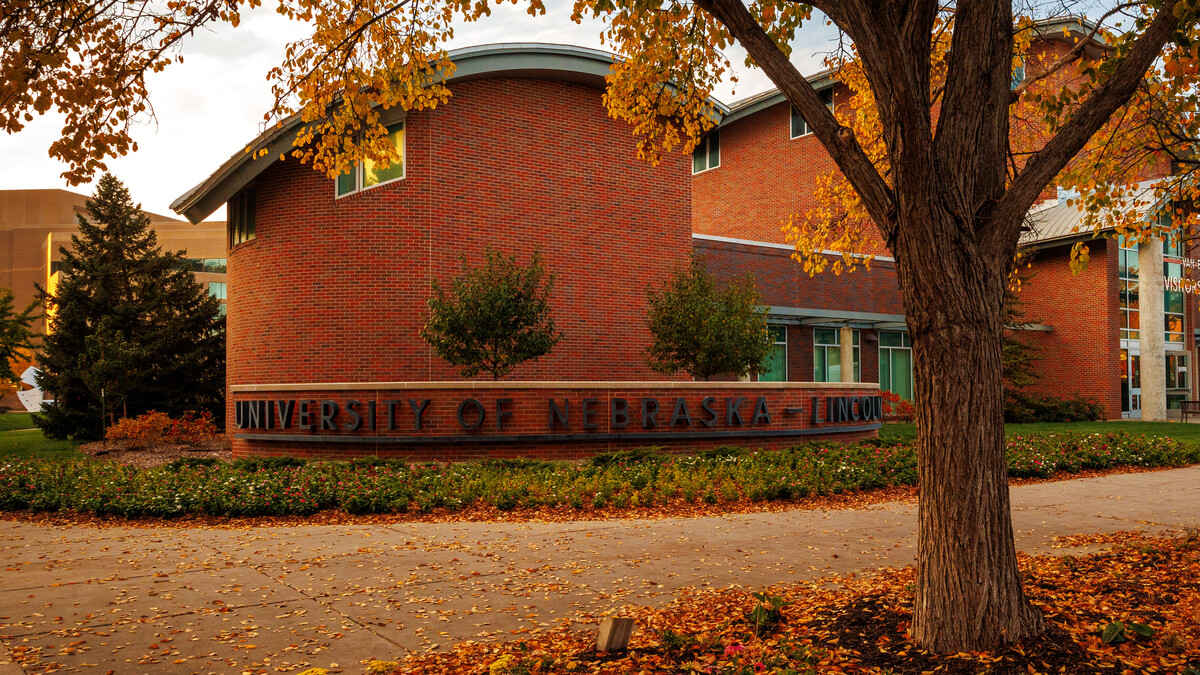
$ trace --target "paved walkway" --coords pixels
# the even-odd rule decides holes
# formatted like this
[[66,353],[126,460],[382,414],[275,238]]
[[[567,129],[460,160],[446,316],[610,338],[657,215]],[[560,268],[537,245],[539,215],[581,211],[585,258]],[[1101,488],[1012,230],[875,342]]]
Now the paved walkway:
[[[473,523],[322,526],[236,530],[49,527],[0,521],[0,638],[8,651],[0,654],[0,675],[23,672],[9,658],[21,652],[28,672],[40,672],[29,660],[60,664],[66,670],[104,673],[285,672],[316,666],[362,673],[361,659],[398,657],[407,650],[436,648],[467,639],[510,639],[524,631],[566,620],[579,622],[627,603],[666,604],[682,586],[758,586],[880,566],[911,564],[915,545],[915,503],[888,503],[860,510],[784,512],[666,520],[498,524]],[[1200,467],[1032,485],[1012,489],[1017,546],[1029,553],[1048,552],[1053,535],[1136,529],[1158,531],[1200,525]]]

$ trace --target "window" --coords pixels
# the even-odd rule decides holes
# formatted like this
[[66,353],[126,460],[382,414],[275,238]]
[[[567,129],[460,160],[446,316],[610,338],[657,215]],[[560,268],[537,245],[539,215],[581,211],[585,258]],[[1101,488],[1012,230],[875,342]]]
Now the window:
[[[791,111],[791,138],[795,139],[812,133],[812,129],[800,114],[793,108]],[[833,94],[832,88],[826,88],[818,93],[823,103],[831,113],[834,111]]]
[[224,274],[227,270],[227,259],[196,259],[186,258],[181,261],[181,266],[185,269],[195,272],[219,274]]
[[386,167],[371,160],[366,160],[355,165],[336,179],[336,196],[339,197],[380,185],[405,178],[405,124],[401,122],[387,127],[388,136],[398,154],[399,159]]
[[881,331],[879,335],[879,382],[881,391],[890,391],[907,400],[913,400],[912,364],[912,350],[909,335],[905,332]]
[[252,185],[245,188],[231,198],[227,205],[228,234],[230,247],[255,239],[255,189]]
[[[1165,334],[1164,338],[1167,343],[1184,344],[1184,313],[1185,309],[1184,295],[1182,291],[1164,290],[1164,326]],[[1182,232],[1177,231],[1164,240],[1164,276],[1182,278],[1184,275],[1181,260],[1183,254]]]
[[226,300],[227,288],[227,282],[208,282],[207,289],[209,294],[220,300]]
[[772,346],[763,362],[763,369],[758,376],[758,382],[782,382],[787,381],[787,326],[768,326],[768,343]]
[[700,173],[720,166],[720,138],[719,129],[713,131],[698,144],[693,152],[693,174]]
[[[840,330],[835,328],[814,328],[814,374],[813,381],[818,382],[841,382],[841,367]],[[853,363],[854,375],[853,382],[861,381],[860,338],[859,332],[856,328],[853,332]]]
[[[1119,247],[1118,274],[1119,302],[1121,313],[1120,337],[1124,340],[1140,340],[1139,289],[1138,244],[1136,240],[1128,241],[1122,236]],[[1166,343],[1182,345],[1184,341],[1184,303],[1183,291],[1164,290],[1164,339]],[[1182,234],[1177,231],[1164,241],[1164,252],[1163,275],[1169,277],[1183,277],[1180,259],[1182,255]]]
[[1189,353],[1174,353],[1168,352],[1165,356],[1167,399],[1167,407],[1171,409],[1179,409],[1179,402],[1190,399]]

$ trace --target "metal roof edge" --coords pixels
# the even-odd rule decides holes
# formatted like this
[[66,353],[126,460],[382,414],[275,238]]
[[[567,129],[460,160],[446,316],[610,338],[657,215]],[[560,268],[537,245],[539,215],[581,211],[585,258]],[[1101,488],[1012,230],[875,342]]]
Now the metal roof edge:
[[[602,87],[616,57],[600,50],[576,46],[544,43],[498,43],[467,47],[448,52],[448,56],[457,68],[448,81],[476,79],[520,73],[553,79],[563,79]],[[302,122],[298,113],[282,121],[262,133],[242,150],[232,156],[207,178],[178,197],[170,204],[170,208],[195,224],[207,217],[291,148]],[[268,150],[264,156],[252,157],[263,149]]]

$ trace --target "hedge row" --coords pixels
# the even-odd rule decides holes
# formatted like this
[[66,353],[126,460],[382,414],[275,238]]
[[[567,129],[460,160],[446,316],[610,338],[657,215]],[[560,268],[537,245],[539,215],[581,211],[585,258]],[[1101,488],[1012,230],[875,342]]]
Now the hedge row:
[[[676,501],[717,503],[784,500],[917,483],[915,449],[911,443],[888,444],[876,441],[852,445],[810,444],[779,452],[750,452],[741,448],[721,448],[693,456],[659,455],[648,449],[600,456],[586,463],[497,460],[441,466],[372,458],[341,462],[305,462],[288,458],[217,463],[210,460],[181,460],[159,468],[139,469],[111,462],[14,460],[0,462],[0,510],[70,511],[127,516],[173,516],[201,514],[224,516],[305,515],[332,508],[355,513],[455,510],[481,504],[503,509],[567,506],[577,509],[665,505]],[[1124,466],[1159,467],[1200,463],[1200,447],[1166,439],[1117,434],[1019,436],[1008,441],[1009,475],[1022,477]]]

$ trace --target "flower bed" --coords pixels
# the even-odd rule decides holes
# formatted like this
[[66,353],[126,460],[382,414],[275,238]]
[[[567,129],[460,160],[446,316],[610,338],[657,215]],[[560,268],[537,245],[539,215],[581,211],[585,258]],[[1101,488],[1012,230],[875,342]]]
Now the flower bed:
[[[599,456],[585,463],[497,460],[441,466],[371,458],[340,462],[308,462],[287,458],[242,460],[227,464],[208,460],[180,460],[161,467],[140,469],[111,462],[10,460],[0,463],[0,510],[66,511],[131,517],[308,515],[333,508],[351,513],[424,512],[486,506],[502,510],[570,507],[577,510],[662,506],[680,502],[717,504],[798,500],[818,496],[917,483],[915,451],[913,444],[873,442],[850,445],[810,444],[783,451],[755,453],[739,448],[722,448],[691,456],[660,456],[649,449]],[[1127,466],[1157,467],[1200,463],[1200,447],[1167,439],[1119,434],[1055,434],[1008,439],[1009,474],[1014,477],[1047,477],[1056,473]]]

